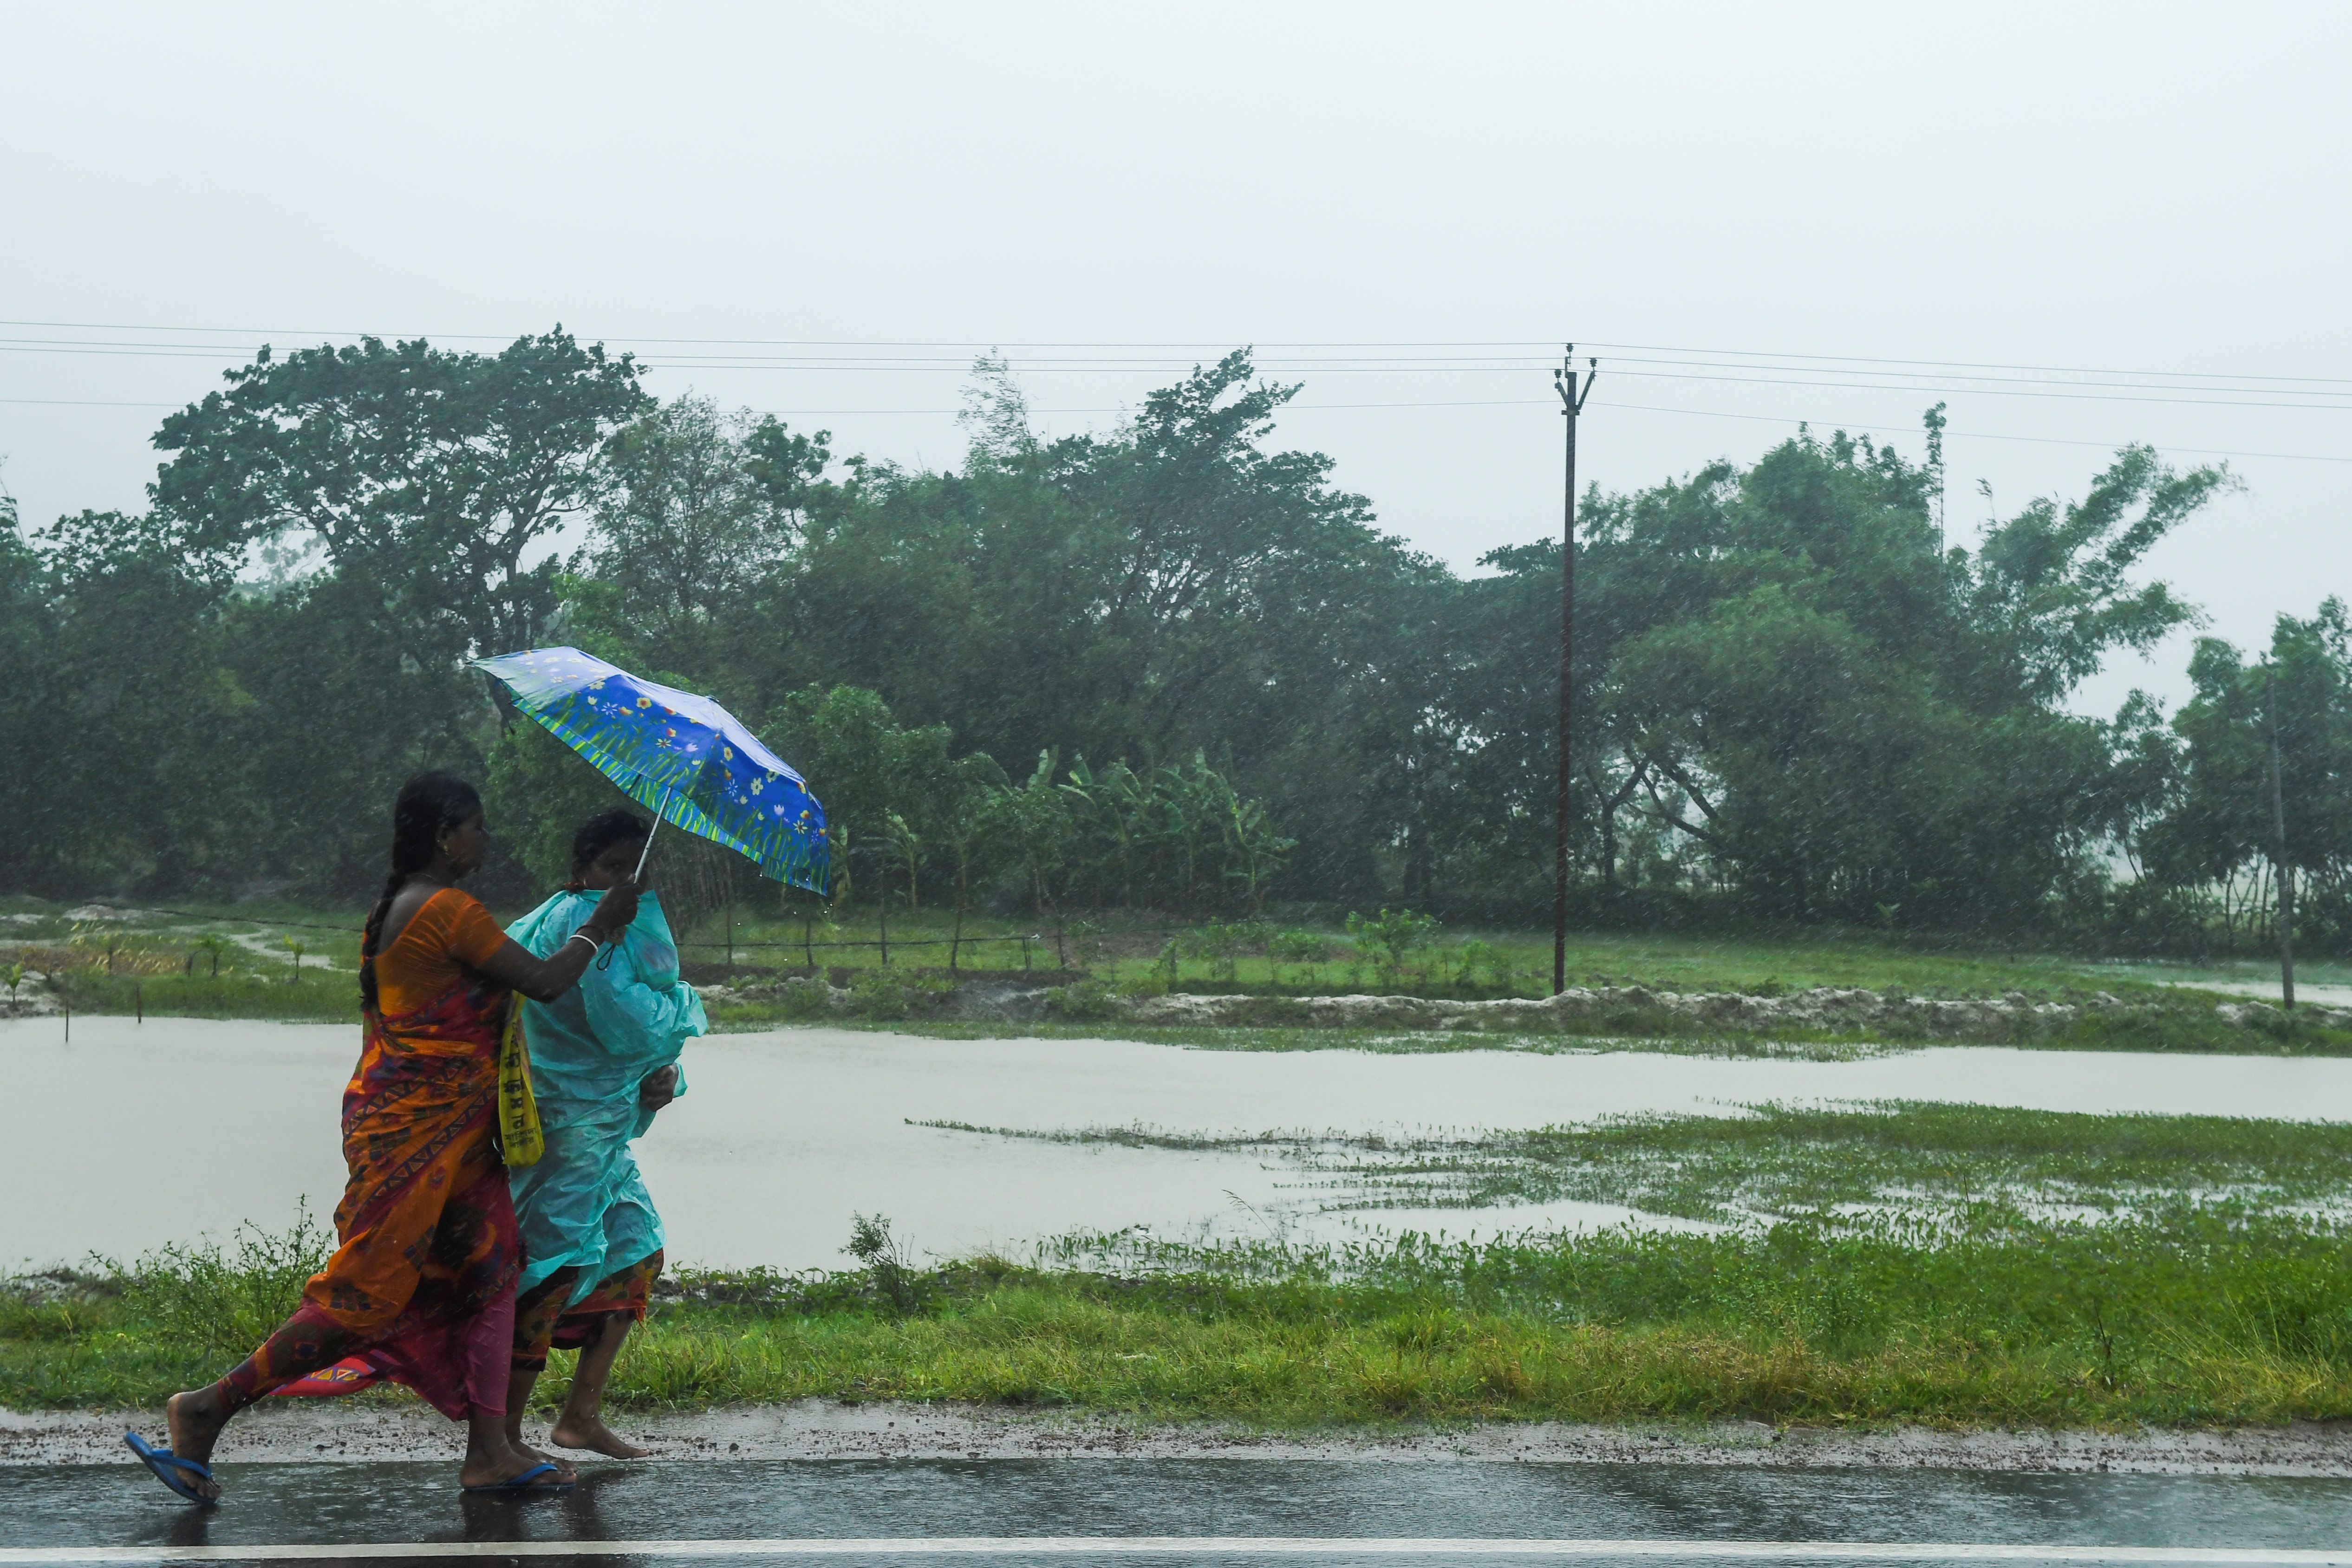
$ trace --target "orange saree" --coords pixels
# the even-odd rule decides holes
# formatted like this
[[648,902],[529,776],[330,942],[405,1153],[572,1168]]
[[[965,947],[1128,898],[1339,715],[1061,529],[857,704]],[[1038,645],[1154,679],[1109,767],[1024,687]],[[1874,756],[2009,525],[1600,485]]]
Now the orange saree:
[[308,1282],[302,1306],[248,1361],[222,1379],[223,1393],[236,1405],[262,1395],[341,1394],[386,1379],[404,1383],[449,1416],[502,1412],[521,1242],[495,1132],[498,1042],[512,994],[470,969],[497,950],[504,934],[477,901],[451,888],[435,894],[377,960],[378,1007],[365,1015],[361,1059],[343,1096],[342,1140],[349,1177],[335,1216],[339,1245],[324,1269]]

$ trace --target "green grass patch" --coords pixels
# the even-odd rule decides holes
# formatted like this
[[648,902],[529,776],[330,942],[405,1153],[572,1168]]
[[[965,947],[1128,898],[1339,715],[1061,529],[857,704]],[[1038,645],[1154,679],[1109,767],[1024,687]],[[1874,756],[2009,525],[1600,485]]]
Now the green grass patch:
[[2308,1056],[2352,1055],[2352,1030],[2326,1026],[2303,1010],[2292,1015],[2275,1011],[2252,1013],[2248,1023],[2235,1025],[2220,1015],[2216,1005],[2250,999],[2185,988],[2172,989],[2153,1002],[2129,1009],[2086,1010],[2070,1022],[2020,1042],[2053,1049]]
[[1505,1207],[1567,1199],[1616,1205],[1662,1215],[1733,1225],[1793,1219],[1832,1228],[1896,1217],[1927,1228],[2007,1227],[2055,1212],[2116,1217],[2195,1212],[2292,1222],[2352,1217],[2352,1124],[2242,1118],[2062,1113],[1964,1103],[1892,1101],[1827,1106],[1753,1105],[1729,1115],[1647,1114],[1604,1117],[1586,1124],[1425,1137],[1286,1130],[1241,1134],[1205,1134],[1141,1126],[1033,1130],[929,1120],[909,1124],[994,1137],[1176,1150],[1262,1151],[1315,1174],[1342,1207]]
[[[686,1297],[662,1301],[615,1368],[610,1402],[625,1410],[673,1410],[809,1397],[941,1401],[1287,1428],[1472,1420],[1917,1422],[1945,1427],[2232,1426],[2352,1415],[2352,1239],[2327,1224],[2186,1214],[2158,1224],[1988,1226],[1925,1245],[1894,1227],[1840,1231],[1805,1223],[1718,1236],[1613,1232],[1576,1239],[1298,1251],[1272,1245],[1201,1251],[1125,1236],[1070,1240],[1046,1268],[978,1259],[884,1283],[873,1272],[686,1274]],[[0,1293],[0,1401],[13,1407],[152,1406],[172,1391],[216,1376],[299,1293],[304,1243],[247,1236],[236,1251],[166,1253],[127,1268],[18,1281]],[[539,1399],[562,1398],[562,1358]]]
[[[1352,1029],[1169,1026],[1101,1022],[1068,1023],[1048,1019],[1017,1022],[945,1019],[880,1020],[835,1016],[814,1027],[893,1033],[943,1040],[1050,1039],[1114,1040],[1222,1051],[1281,1052],[1347,1051],[1392,1054],[1507,1051],[1540,1054],[1591,1054],[1623,1051],[1763,1060],[1851,1061],[1910,1048],[1843,1036],[1813,1040],[1694,1034],[1643,1039],[1575,1034],[1456,1030],[1401,1031]],[[708,1009],[715,1033],[762,1032],[810,1025],[769,1004],[709,1003]]]
[[306,969],[297,980],[289,967],[258,973],[226,971],[221,975],[172,973],[137,977],[85,969],[54,971],[52,988],[72,1012],[88,1014],[358,1024],[360,1014],[357,983],[352,972]]
[[1923,1222],[1982,1226],[1999,1216],[2090,1211],[2110,1217],[2165,1213],[2192,1202],[2200,1211],[2291,1220],[2352,1211],[2352,1125],[2198,1116],[2094,1115],[1969,1104],[1891,1101],[1862,1106],[1755,1106],[1744,1116],[1644,1115],[1603,1119],[1592,1124],[1434,1139],[1343,1139],[1296,1144],[1301,1161],[1353,1186],[1359,1202],[1377,1206],[1483,1207],[1578,1199],[1719,1223],[1791,1217],[1832,1227],[1854,1208],[1905,1214]]
[[[1517,1030],[1401,1030],[1392,1029],[1154,1025],[1109,1020],[1070,1022],[1049,1019],[1024,1021],[828,1016],[816,1019],[778,1003],[719,1000],[708,1006],[714,1033],[758,1032],[810,1026],[870,1030],[944,1040],[1025,1039],[1115,1040],[1202,1049],[1254,1051],[1349,1051],[1406,1054],[1497,1050],[1554,1054],[1636,1051],[1750,1060],[1854,1061],[1937,1042],[1891,1028],[1870,1033],[1790,1028],[1746,1034],[1639,1010],[1546,1034]],[[2328,1057],[2352,1055],[2352,1030],[2327,1028],[2306,1017],[2264,1019],[2246,1026],[2229,1024],[2212,1009],[2222,998],[2202,993],[2173,992],[2144,1012],[2119,1009],[2085,1014],[2059,1028],[2023,1027],[1997,1043],[2040,1049]]]

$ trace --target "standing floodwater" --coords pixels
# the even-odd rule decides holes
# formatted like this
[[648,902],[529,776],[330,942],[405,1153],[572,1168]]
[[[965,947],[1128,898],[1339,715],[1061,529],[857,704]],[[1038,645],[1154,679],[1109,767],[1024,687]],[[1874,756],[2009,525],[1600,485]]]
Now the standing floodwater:
[[[1181,1150],[982,1137],[910,1121],[1039,1131],[1131,1126],[1203,1134],[1515,1129],[1643,1111],[1699,1112],[1769,1100],[1909,1098],[2063,1110],[2352,1121],[2352,1060],[1940,1048],[1849,1061],[1737,1061],[1664,1053],[1223,1051],[1109,1040],[952,1040],[814,1029],[706,1038],[696,1049],[694,1094],[671,1110],[662,1135],[635,1145],[648,1180],[662,1195],[672,1258],[711,1266],[840,1267],[853,1212],[887,1212],[921,1250],[950,1255],[1083,1228],[1259,1233],[1252,1212],[1312,1221],[1315,1197],[1291,1171],[1247,1150]],[[331,1121],[357,1043],[352,1028],[170,1019],[78,1019],[68,1048],[54,1019],[0,1024],[0,1184],[51,1196],[10,1216],[5,1256],[46,1264],[98,1251],[121,1257],[250,1220],[282,1229],[305,1195],[316,1215],[329,1213],[343,1179]],[[166,1127],[236,1114],[245,1129],[198,1187],[178,1187]],[[1595,1204],[1557,1211],[1456,1210],[1436,1218],[1461,1230],[1623,1218],[1626,1211]],[[161,1183],[175,1186],[172,1207],[141,1201]],[[87,1134],[110,1128],[100,1159]]]

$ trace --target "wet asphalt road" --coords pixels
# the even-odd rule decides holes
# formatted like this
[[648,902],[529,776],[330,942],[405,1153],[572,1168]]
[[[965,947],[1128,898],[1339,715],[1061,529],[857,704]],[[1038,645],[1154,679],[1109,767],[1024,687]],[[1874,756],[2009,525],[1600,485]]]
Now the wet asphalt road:
[[[589,1469],[572,1496],[519,1500],[459,1498],[449,1464],[223,1466],[228,1500],[206,1513],[179,1502],[134,1465],[0,1469],[0,1546],[17,1561],[27,1549],[95,1547],[199,1548],[213,1561],[237,1561],[238,1547],[313,1544],[309,1562],[334,1562],[334,1546],[359,1544],[957,1538],[1303,1537],[2062,1544],[2139,1547],[2352,1549],[2352,1481],[2334,1479],[1706,1469],[1703,1467],[1211,1459],[678,1463]],[[1040,1545],[1006,1551],[984,1560],[1150,1563],[1154,1552]],[[1228,1550],[1157,1553],[1170,1562],[1265,1561],[1265,1548],[1242,1542]],[[876,1544],[850,1560],[874,1563],[943,1560]],[[1376,1555],[1361,1548],[1288,1554],[1284,1561],[1340,1563]],[[663,1563],[694,1563],[693,1549],[667,1546]],[[1474,1555],[1433,1551],[1409,1554],[1435,1563]]]

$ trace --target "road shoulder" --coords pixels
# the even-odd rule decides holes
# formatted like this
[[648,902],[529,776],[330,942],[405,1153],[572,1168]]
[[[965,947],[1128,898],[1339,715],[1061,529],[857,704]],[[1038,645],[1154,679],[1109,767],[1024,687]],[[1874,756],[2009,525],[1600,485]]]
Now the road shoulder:
[[[1912,1427],[1857,1432],[1744,1424],[1680,1427],[1620,1427],[1538,1423],[1389,1431],[1268,1434],[1220,1427],[1146,1424],[963,1407],[808,1400],[798,1403],[618,1418],[615,1425],[666,1460],[1118,1458],[1345,1459],[1413,1462],[1655,1463],[1727,1466],[2352,1477],[2352,1422],[2298,1423],[2289,1428],[2208,1431],[1944,1432]],[[231,1427],[217,1453],[224,1462],[288,1462],[454,1458],[463,1444],[459,1429],[422,1406],[395,1397],[266,1406]],[[119,1463],[125,1426],[154,1425],[154,1413],[21,1412],[0,1408],[0,1465]]]

